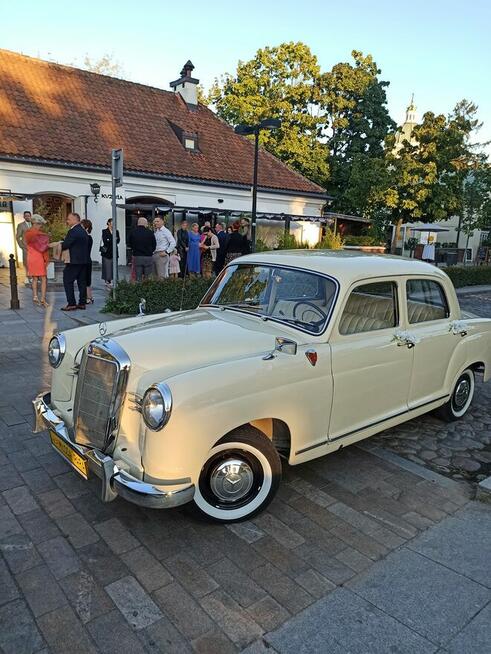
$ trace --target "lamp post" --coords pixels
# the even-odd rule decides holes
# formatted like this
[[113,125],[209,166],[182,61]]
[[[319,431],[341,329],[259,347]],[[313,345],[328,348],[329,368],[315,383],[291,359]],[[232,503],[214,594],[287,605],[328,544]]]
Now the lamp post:
[[254,134],[254,146],[255,144],[254,155],[253,180],[252,195],[251,226],[251,249],[254,253],[256,245],[257,200],[258,161],[259,157],[259,135],[261,130],[266,129],[272,130],[280,127],[282,121],[270,118],[261,121],[255,125],[238,124],[235,128],[235,133],[242,135],[250,135]]

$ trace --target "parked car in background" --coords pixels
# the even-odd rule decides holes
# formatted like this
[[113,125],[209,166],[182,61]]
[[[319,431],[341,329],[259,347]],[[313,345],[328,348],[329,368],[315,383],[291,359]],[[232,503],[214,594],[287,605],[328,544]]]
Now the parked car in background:
[[34,399],[37,430],[48,429],[53,447],[85,478],[94,473],[102,479],[102,498],[108,501],[118,496],[147,507],[164,508],[191,502],[206,518],[227,523],[249,518],[269,504],[281,480],[281,457],[293,466],[330,453],[434,409],[446,420],[457,420],[466,414],[473,398],[476,372],[491,378],[491,320],[462,315],[451,280],[440,269],[416,260],[343,251],[303,251],[257,253],[236,259],[218,277],[196,310],[168,314],[140,316],[70,330],[53,336],[48,354],[53,371],[51,391]]

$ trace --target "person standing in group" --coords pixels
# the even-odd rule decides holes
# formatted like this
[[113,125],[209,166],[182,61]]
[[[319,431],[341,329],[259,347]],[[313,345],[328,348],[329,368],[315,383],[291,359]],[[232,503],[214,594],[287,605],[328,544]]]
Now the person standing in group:
[[176,248],[176,242],[171,232],[164,224],[164,220],[160,216],[156,216],[153,222],[155,229],[156,247],[153,256],[154,271],[157,278],[167,278],[169,274],[169,259],[170,253]]
[[[112,238],[113,228],[113,223],[112,219],[108,219],[106,229],[102,230],[102,234],[100,248],[100,252],[102,259],[102,279],[105,281],[106,289],[112,289],[113,273],[113,242]],[[120,239],[119,231],[117,229],[116,242],[119,245]],[[116,248],[116,257],[119,256],[117,246]]]
[[219,242],[217,236],[212,231],[210,226],[204,226],[199,247],[201,250],[201,268],[203,277],[208,279],[212,277],[213,268],[219,246]]
[[226,265],[231,261],[238,257],[249,253],[249,243],[246,236],[240,233],[240,228],[241,226],[239,221],[235,221],[232,226],[232,233],[227,238],[225,249],[225,259],[224,264]]
[[27,287],[31,282],[27,271],[28,267],[28,256],[27,247],[25,241],[24,236],[27,230],[31,229],[31,212],[27,210],[23,214],[23,221],[18,224],[16,230],[16,240],[19,247],[22,251],[23,255],[23,263],[26,273],[26,278],[24,283]]
[[148,229],[148,220],[144,217],[138,217],[137,226],[131,231],[128,237],[128,244],[132,251],[133,259],[133,263],[135,270],[135,277],[136,281],[140,281],[144,278],[149,280],[153,271],[153,254],[156,249],[156,238],[154,232]]
[[225,256],[225,247],[227,239],[227,234],[224,227],[224,224],[217,222],[215,230],[219,245],[218,249],[216,251],[216,258],[214,264],[214,272],[217,276],[221,271],[223,269]]
[[189,246],[189,241],[188,222],[184,218],[181,222],[180,227],[176,234],[177,250],[178,254],[180,258],[180,276],[184,277],[186,273],[187,254]]
[[81,222],[82,227],[84,228],[88,236],[88,261],[86,267],[87,300],[86,301],[87,304],[93,304],[94,300],[92,290],[92,267],[91,252],[93,244],[93,239],[91,234],[93,227],[92,222],[88,219],[83,219]]
[[199,231],[199,227],[198,223],[193,223],[189,235],[189,246],[187,258],[187,269],[190,275],[193,276],[199,275],[201,271],[201,256],[200,245],[201,237]]
[[[44,218],[38,214],[34,214],[34,216],[29,216],[32,226],[22,233],[23,242],[26,249],[28,267],[27,268],[27,275],[31,279],[33,298],[33,303],[45,307],[49,306],[46,301],[47,281],[47,266],[49,262],[49,235],[41,231],[46,222]],[[41,298],[38,297],[38,278],[40,282]]]
[[169,264],[169,276],[173,278],[177,279],[180,273],[180,256],[176,248],[170,255]]
[[[87,266],[89,259],[89,236],[86,231],[82,226],[79,214],[73,212],[68,214],[66,221],[70,229],[61,244],[62,251],[69,251],[69,261],[66,262],[63,274],[63,280],[67,302],[66,306],[62,307],[61,311],[72,311],[78,309],[86,310],[87,294]],[[79,296],[79,301],[77,305],[75,298],[74,286],[74,281],[77,281]]]

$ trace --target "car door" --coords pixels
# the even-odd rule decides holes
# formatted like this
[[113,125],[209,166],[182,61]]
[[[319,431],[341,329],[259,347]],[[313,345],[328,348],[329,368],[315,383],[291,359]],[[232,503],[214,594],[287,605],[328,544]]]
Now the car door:
[[414,408],[443,398],[449,390],[445,388],[445,381],[449,363],[458,340],[450,329],[450,306],[443,287],[439,281],[429,278],[419,278],[415,277],[406,280],[405,286],[407,321],[407,331],[415,339],[413,371],[409,395],[409,407]]
[[334,391],[329,432],[329,440],[334,440],[353,435],[357,432],[383,422],[389,418],[406,412],[413,358],[413,346],[400,335],[401,293],[400,283],[395,279],[384,279],[365,281],[354,286],[348,295],[331,338],[332,370]]

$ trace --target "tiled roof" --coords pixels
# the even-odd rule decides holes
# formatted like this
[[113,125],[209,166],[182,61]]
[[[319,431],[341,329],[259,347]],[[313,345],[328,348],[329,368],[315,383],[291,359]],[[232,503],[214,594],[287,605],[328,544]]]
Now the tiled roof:
[[[85,166],[109,166],[111,148],[124,148],[125,170],[194,180],[252,185],[253,146],[246,138],[238,135],[209,109],[201,105],[191,111],[178,94],[25,56],[10,51],[0,50],[0,157],[15,157]],[[308,193],[324,193],[323,189],[292,170],[269,153],[260,151],[259,186]],[[178,138],[179,131],[198,134],[199,153],[186,151]]]

